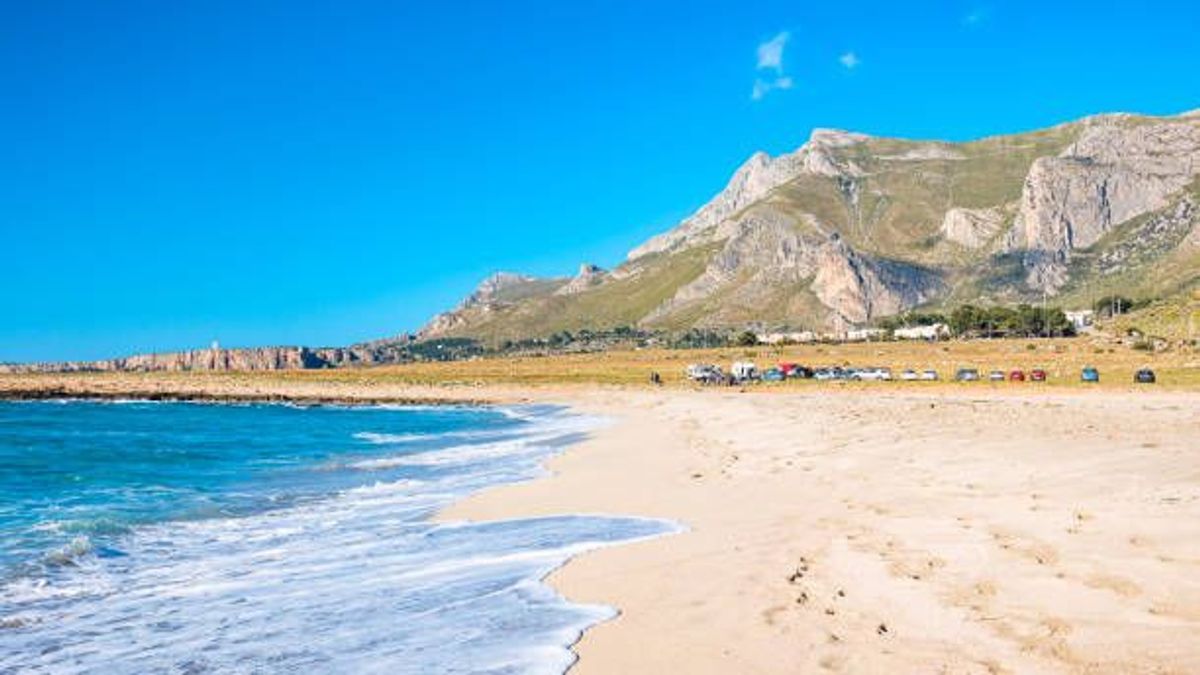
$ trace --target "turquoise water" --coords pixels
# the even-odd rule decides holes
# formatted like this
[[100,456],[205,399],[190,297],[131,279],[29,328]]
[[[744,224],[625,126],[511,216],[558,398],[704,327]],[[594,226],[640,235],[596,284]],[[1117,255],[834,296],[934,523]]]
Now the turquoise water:
[[585,627],[612,614],[611,608],[567,604],[539,580],[579,551],[671,531],[671,525],[653,520],[575,515],[484,523],[430,524],[431,514],[477,489],[539,476],[541,460],[584,435],[597,422],[554,407],[488,408],[353,407],[73,401],[0,403],[0,671],[63,672],[563,672],[573,660],[567,647]]

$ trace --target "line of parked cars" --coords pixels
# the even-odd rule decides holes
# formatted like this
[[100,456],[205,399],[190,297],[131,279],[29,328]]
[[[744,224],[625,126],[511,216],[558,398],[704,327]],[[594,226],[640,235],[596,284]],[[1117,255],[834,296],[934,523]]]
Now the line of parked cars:
[[[687,367],[686,374],[689,380],[704,384],[740,384],[753,381],[778,382],[790,379],[812,379],[820,381],[889,381],[896,379],[903,381],[937,381],[941,378],[935,369],[915,370],[906,368],[894,379],[892,369],[883,367],[808,367],[794,363],[782,363],[761,372],[753,362],[739,361],[732,364],[728,374],[718,366],[710,364],[692,364]],[[976,368],[964,367],[955,370],[954,381],[961,382],[989,381],[994,382],[1045,382],[1048,378],[1047,370],[1037,368],[1029,370],[1015,369],[1007,371],[997,369],[989,371],[985,375]],[[1152,369],[1142,368],[1135,372],[1134,383],[1150,384],[1156,382],[1156,376]],[[1099,383],[1100,377],[1098,369],[1092,366],[1081,368],[1081,382]]]

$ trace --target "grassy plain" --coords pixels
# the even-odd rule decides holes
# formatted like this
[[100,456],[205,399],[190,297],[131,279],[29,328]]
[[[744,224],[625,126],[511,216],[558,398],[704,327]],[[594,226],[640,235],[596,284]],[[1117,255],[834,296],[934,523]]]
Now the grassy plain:
[[[41,391],[65,394],[169,394],[175,392],[197,397],[213,394],[234,398],[268,398],[404,400],[434,398],[460,400],[494,399],[498,390],[518,391],[526,387],[579,386],[647,386],[651,372],[659,373],[667,387],[687,386],[683,371],[689,363],[704,362],[727,366],[734,360],[752,360],[762,368],[782,361],[814,366],[884,366],[894,370],[931,368],[939,370],[943,383],[862,383],[795,381],[759,385],[760,392],[801,388],[860,388],[864,390],[945,387],[1002,388],[1013,392],[1062,387],[1133,388],[1133,372],[1146,365],[1154,369],[1158,377],[1157,389],[1200,389],[1200,353],[1178,350],[1156,353],[1135,350],[1124,345],[1095,342],[1087,338],[908,343],[904,342],[680,350],[661,349],[617,350],[599,353],[515,357],[325,370],[222,373],[187,372],[161,373],[0,374],[0,395]],[[1044,368],[1049,374],[1048,383],[948,383],[958,367],[975,367],[981,371]],[[1079,370],[1088,364],[1101,370],[1100,385],[1084,385],[1079,380]]]

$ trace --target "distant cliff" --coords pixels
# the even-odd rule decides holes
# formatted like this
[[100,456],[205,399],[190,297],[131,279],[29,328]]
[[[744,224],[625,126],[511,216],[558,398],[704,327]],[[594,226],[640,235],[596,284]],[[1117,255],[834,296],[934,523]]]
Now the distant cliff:
[[121,371],[138,372],[161,371],[267,371],[329,368],[363,364],[397,363],[407,359],[398,342],[384,341],[344,348],[272,347],[226,349],[222,348],[139,355],[95,361],[88,361],[0,365],[0,372],[100,372]]

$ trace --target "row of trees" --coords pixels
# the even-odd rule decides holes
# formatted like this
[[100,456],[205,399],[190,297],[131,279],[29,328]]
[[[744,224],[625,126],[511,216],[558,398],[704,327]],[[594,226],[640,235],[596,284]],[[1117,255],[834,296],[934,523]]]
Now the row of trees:
[[619,342],[647,340],[655,334],[626,325],[603,330],[581,329],[575,332],[564,330],[556,332],[545,338],[528,338],[517,340],[505,340],[500,343],[498,351],[503,352],[550,348],[559,349],[571,346],[602,346]]
[[1014,308],[1000,306],[986,307],[963,305],[952,311],[948,318],[947,323],[956,335],[967,337],[1035,337],[1068,336],[1074,334],[1074,327],[1060,308],[1042,308],[1022,303]]
[[[912,312],[881,319],[876,326],[890,332],[905,327],[946,324],[953,334],[962,337],[1057,337],[1074,335],[1074,328],[1060,307],[1043,308],[1021,303],[1015,307],[962,305],[948,314]],[[598,348],[632,340],[640,344],[656,340],[672,348],[683,349],[758,345],[758,335],[751,331],[731,332],[727,330],[701,329],[693,328],[681,333],[669,334],[626,326],[620,326],[612,329],[598,330],[559,331],[547,337],[503,341],[495,351],[502,353],[535,349]],[[490,351],[472,339],[447,339],[415,344],[407,347],[413,357],[420,360],[452,360],[474,356]],[[1120,295],[1099,299],[1095,304],[1097,314],[1123,313],[1135,308],[1138,304]]]

